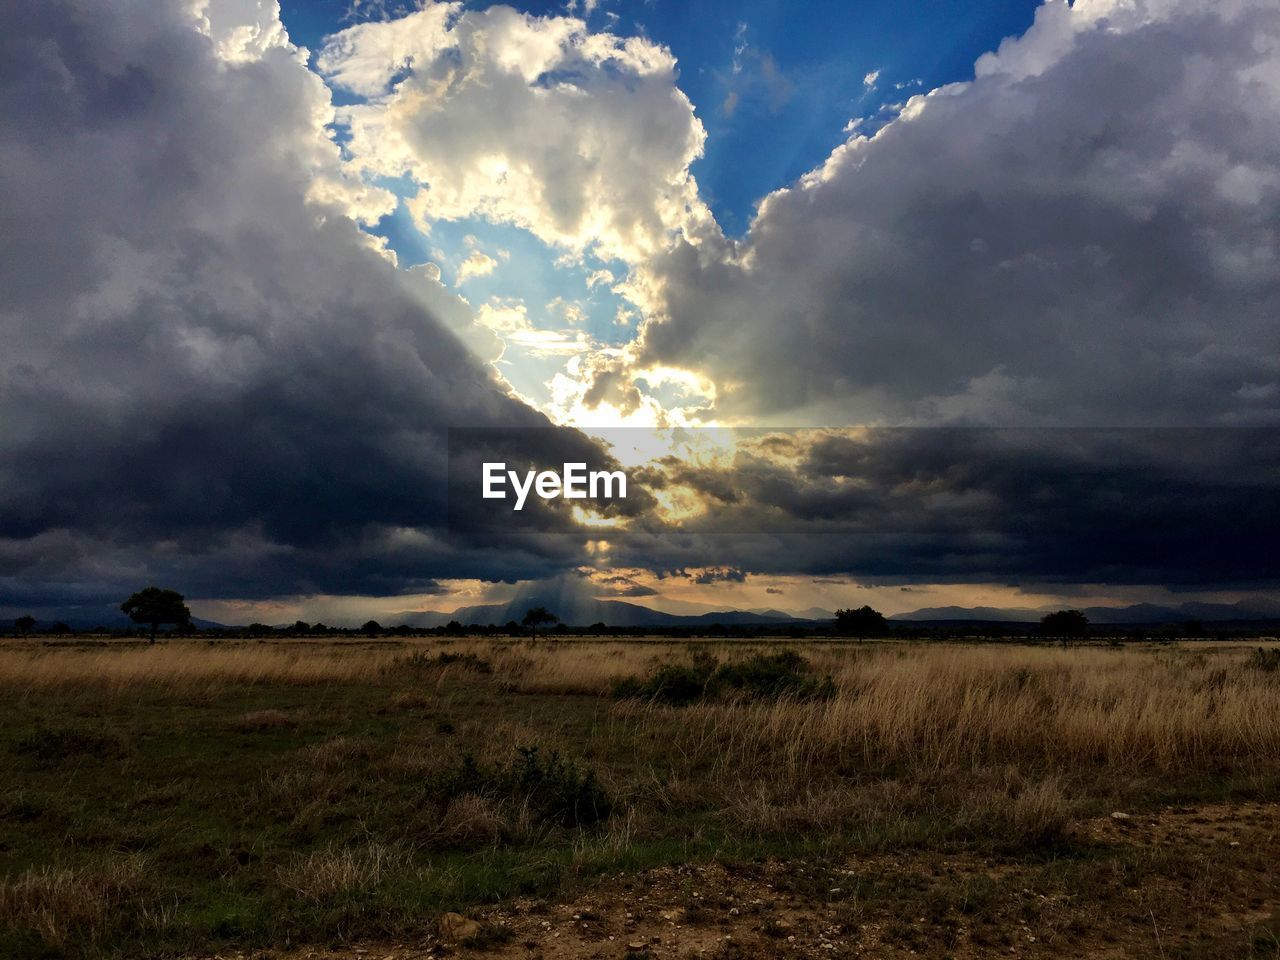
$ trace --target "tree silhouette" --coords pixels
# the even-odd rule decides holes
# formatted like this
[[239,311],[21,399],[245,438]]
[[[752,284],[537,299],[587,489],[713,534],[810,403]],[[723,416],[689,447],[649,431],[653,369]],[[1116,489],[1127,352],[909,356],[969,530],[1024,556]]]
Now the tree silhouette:
[[551,612],[547,608],[539,606],[528,610],[521,621],[523,626],[530,628],[532,636],[536,638],[536,631],[539,626],[552,624],[559,621],[559,617]]
[[151,625],[149,644],[155,643],[158,626],[162,624],[185,625],[190,622],[191,614],[184,601],[184,596],[176,591],[151,586],[135,593],[122,603],[120,609],[136,623]]
[[1065,609],[1046,614],[1041,620],[1041,632],[1050,637],[1060,638],[1065,647],[1072,638],[1082,638],[1088,635],[1089,622],[1086,616],[1082,611],[1074,609]]
[[383,633],[383,628],[378,621],[371,619],[362,625],[361,630],[368,636],[372,637]]
[[36,620],[31,616],[25,615],[18,618],[14,621],[16,629],[25,637],[36,624]]
[[868,605],[855,609],[842,609],[836,611],[836,632],[841,635],[856,637],[860,639],[872,636],[882,635],[888,632],[888,623],[883,615]]

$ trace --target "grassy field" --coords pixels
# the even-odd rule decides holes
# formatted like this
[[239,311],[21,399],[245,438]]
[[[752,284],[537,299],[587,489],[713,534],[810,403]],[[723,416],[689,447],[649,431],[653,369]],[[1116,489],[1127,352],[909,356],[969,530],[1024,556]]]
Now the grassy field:
[[[707,956],[819,955],[1280,957],[1280,672],[1277,654],[1250,645],[1190,644],[1145,647],[596,641],[316,641],[141,644],[27,640],[0,645],[0,957],[189,955],[365,942],[444,948],[435,937],[444,910],[472,914],[467,950],[519,956],[620,956],[644,918],[617,916],[617,944],[599,931],[596,953],[574,953],[527,917],[582,897],[666,887],[688,945],[698,943],[699,920],[738,936],[697,947]],[[700,872],[706,895],[661,880],[675,867]],[[684,956],[680,934],[635,954]],[[783,935],[798,917],[838,933]],[[748,911],[740,890],[770,890]]]

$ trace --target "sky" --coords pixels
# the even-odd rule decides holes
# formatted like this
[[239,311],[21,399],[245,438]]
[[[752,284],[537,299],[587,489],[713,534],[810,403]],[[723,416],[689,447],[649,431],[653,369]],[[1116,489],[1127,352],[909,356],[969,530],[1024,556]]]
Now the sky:
[[[890,614],[941,605],[1025,606],[1274,596],[1280,405],[1280,10],[1265,0],[1050,0],[1044,3],[412,3],[372,0],[149,0],[127,5],[57,1],[0,15],[0,615],[108,607],[147,582],[178,588],[211,619],[347,621],[503,599],[545,583],[676,611],[739,607],[809,610],[872,602]],[[527,524],[460,512],[447,474],[495,440],[532,463],[596,462],[633,469],[637,493],[591,519],[549,506]]]

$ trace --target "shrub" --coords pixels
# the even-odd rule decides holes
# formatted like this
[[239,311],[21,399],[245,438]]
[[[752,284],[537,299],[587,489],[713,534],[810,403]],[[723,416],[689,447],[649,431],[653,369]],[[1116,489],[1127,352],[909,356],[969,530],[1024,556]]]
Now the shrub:
[[473,653],[461,653],[441,652],[435,657],[419,652],[395,661],[394,667],[413,672],[426,672],[449,666],[457,666],[465,670],[481,674],[493,674],[493,668],[491,663]]
[[692,664],[663,664],[648,678],[629,678],[616,682],[614,689],[615,695],[622,698],[645,699],[678,706],[690,704],[706,697],[717,668],[717,661],[706,653],[695,654]]
[[820,679],[807,675],[808,662],[792,650],[770,655],[760,654],[734,664],[725,664],[717,670],[714,678],[722,689],[737,691],[749,697],[765,699],[776,699],[783,696],[791,696],[801,699],[811,699],[829,696],[834,693],[834,683],[828,676]]
[[517,757],[507,764],[481,765],[470,752],[463,754],[458,766],[438,780],[434,787],[443,800],[450,801],[460,796],[475,795],[524,801],[539,821],[567,827],[588,826],[607,819],[612,811],[612,804],[592,769],[561,757],[555,750],[544,757],[537,747],[521,747],[516,750]]
[[1280,667],[1280,648],[1268,648],[1258,647],[1251,654],[1247,662],[1250,668],[1269,673],[1276,672]]
[[735,663],[718,664],[714,657],[699,652],[688,665],[668,664],[661,666],[649,677],[624,679],[614,685],[614,695],[624,698],[644,699],[676,706],[688,705],[698,701],[730,698],[775,699],[785,696],[803,700],[827,698],[835,693],[835,686],[830,677],[817,678],[808,674],[808,661],[792,650],[773,654],[757,654]]

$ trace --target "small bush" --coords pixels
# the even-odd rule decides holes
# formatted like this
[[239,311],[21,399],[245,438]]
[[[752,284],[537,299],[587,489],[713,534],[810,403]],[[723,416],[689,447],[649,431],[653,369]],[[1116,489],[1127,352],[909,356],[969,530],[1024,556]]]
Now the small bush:
[[473,653],[460,653],[442,652],[433,657],[425,653],[418,652],[395,661],[394,667],[412,672],[427,672],[450,666],[457,666],[465,670],[481,674],[493,674],[493,667],[491,663]]
[[458,766],[443,777],[434,785],[438,794],[447,801],[469,794],[524,801],[539,821],[567,827],[586,826],[606,820],[612,811],[611,803],[592,769],[561,757],[555,750],[544,757],[537,747],[517,747],[517,758],[508,764],[496,764],[488,768],[478,763],[473,754],[465,753]]
[[740,692],[749,697],[774,700],[785,695],[807,700],[834,694],[834,683],[828,676],[820,679],[807,675],[808,662],[792,650],[770,655],[760,654],[734,664],[725,664],[717,670],[714,678],[722,689]]
[[787,696],[803,700],[825,698],[834,694],[835,686],[830,677],[817,678],[808,674],[808,662],[793,650],[773,654],[758,654],[738,662],[721,664],[705,653],[697,653],[689,665],[665,664],[648,677],[623,679],[614,685],[614,694],[621,698],[643,699],[678,706],[705,700],[740,698],[755,699],[776,699]]
[[1247,667],[1269,673],[1273,673],[1280,669],[1280,648],[1266,648],[1258,647],[1251,654],[1247,662]]
[[697,654],[692,664],[663,664],[648,678],[629,678],[616,682],[614,689],[615,695],[622,698],[651,700],[677,706],[687,705],[705,698],[715,675],[717,664],[715,659],[705,654]]

